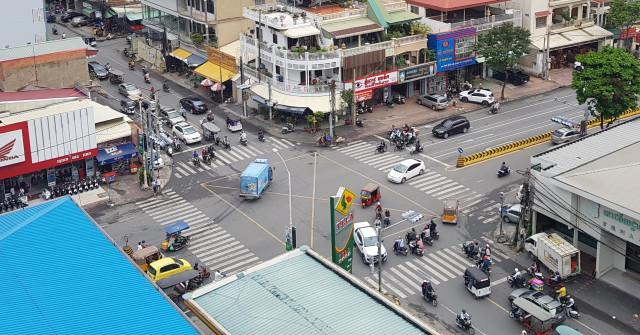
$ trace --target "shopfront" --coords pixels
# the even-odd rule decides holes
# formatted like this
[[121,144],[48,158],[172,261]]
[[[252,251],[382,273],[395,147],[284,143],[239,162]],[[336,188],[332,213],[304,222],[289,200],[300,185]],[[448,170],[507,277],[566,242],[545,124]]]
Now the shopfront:
[[81,109],[63,113],[53,114],[26,120],[22,115],[10,116],[2,120],[4,125],[0,129],[0,191],[3,199],[12,194],[17,194],[21,188],[29,196],[40,194],[45,187],[51,187],[64,182],[81,179],[95,174],[93,159],[97,152],[95,132],[94,115],[92,109]]
[[112,172],[116,172],[120,174],[132,173],[132,168],[137,170],[137,166],[132,160],[138,156],[138,149],[131,143],[124,143],[99,149],[96,159],[98,164],[98,168],[101,173]]
[[398,71],[391,71],[371,75],[357,79],[354,86],[350,81],[345,83],[345,88],[349,90],[353,85],[357,102],[362,102],[366,104],[366,101],[371,100],[383,101],[391,92],[390,87],[393,85],[398,83]]
[[393,86],[392,90],[407,97],[418,96],[427,93],[427,80],[430,78],[435,77],[436,73],[436,62],[429,62],[431,63],[421,64],[416,66],[408,67],[398,71],[398,84]]
[[471,81],[473,76],[482,75],[481,66],[476,66],[478,63],[476,57],[476,43],[477,33],[475,27],[463,29],[442,33],[428,35],[428,48],[435,51],[437,64],[436,69],[438,73],[428,84],[428,91],[436,93],[443,93],[441,86],[443,79],[446,83],[447,90],[458,90],[464,81]]

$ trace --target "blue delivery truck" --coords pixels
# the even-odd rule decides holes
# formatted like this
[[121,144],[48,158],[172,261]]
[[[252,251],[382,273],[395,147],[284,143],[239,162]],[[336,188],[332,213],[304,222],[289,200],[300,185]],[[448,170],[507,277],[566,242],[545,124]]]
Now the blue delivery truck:
[[240,176],[240,196],[255,199],[259,198],[264,191],[271,182],[273,177],[273,168],[269,163],[268,159],[257,159],[250,163]]

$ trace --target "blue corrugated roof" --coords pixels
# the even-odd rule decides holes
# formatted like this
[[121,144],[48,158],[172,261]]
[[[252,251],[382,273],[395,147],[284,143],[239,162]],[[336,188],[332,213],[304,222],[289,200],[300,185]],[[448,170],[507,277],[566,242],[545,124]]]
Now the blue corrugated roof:
[[0,260],[2,264],[3,294],[6,299],[0,306],[0,334],[146,334],[152,329],[164,334],[197,334],[197,331],[118,249],[77,205],[71,198],[66,197],[46,202],[40,205],[0,215]]
[[215,320],[231,334],[274,334],[285,335],[292,334],[423,334],[427,333],[349,282],[306,253],[298,249],[273,264],[264,264],[244,272],[243,276],[201,295],[199,291],[205,292],[208,288],[204,287],[194,292],[192,301]]

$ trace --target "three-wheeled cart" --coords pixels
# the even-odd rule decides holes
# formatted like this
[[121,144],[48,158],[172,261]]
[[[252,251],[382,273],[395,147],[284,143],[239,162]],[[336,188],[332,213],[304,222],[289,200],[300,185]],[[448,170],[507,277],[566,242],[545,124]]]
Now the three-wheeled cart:
[[458,210],[459,204],[458,200],[454,199],[444,199],[444,205],[443,212],[441,216],[442,223],[457,224],[458,220]]
[[362,188],[360,196],[362,208],[369,206],[381,199],[380,186],[376,184],[372,183],[368,183]]

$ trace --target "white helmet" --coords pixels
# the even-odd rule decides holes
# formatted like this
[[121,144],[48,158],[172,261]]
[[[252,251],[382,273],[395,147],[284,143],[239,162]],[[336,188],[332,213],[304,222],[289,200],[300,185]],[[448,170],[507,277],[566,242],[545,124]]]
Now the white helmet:
[[518,270],[520,269],[516,268],[515,267],[514,272],[518,273],[520,271]]

